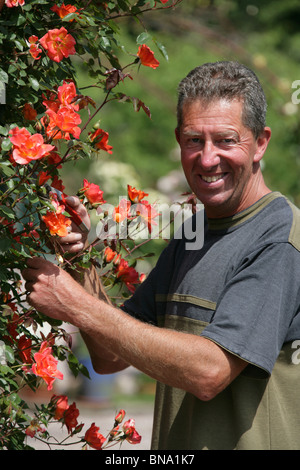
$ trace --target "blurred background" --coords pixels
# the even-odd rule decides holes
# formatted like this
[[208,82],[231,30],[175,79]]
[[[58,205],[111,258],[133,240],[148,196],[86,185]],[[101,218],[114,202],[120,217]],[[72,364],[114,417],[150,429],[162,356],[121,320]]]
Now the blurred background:
[[[272,139],[263,161],[263,173],[268,186],[283,193],[296,204],[300,206],[300,108],[297,101],[297,90],[300,86],[300,67],[300,4],[298,0],[184,0],[175,10],[151,12],[143,16],[143,23],[149,31],[166,49],[168,56],[167,61],[151,41],[147,43],[161,64],[156,70],[146,67],[132,73],[134,80],[127,79],[118,85],[119,91],[142,100],[151,110],[151,119],[141,110],[135,113],[131,103],[110,102],[92,124],[96,124],[109,133],[109,144],[113,146],[113,155],[101,151],[97,159],[84,159],[64,167],[62,175],[67,193],[74,194],[82,185],[83,177],[98,185],[104,192],[104,199],[113,204],[118,204],[119,196],[126,195],[127,183],[149,193],[148,202],[174,200],[187,190],[180,163],[179,150],[175,139],[177,87],[180,80],[193,68],[205,62],[221,60],[237,60],[252,68],[258,76],[266,93],[268,104],[267,123],[272,129]],[[126,403],[144,403],[150,410],[153,405],[155,386],[153,381],[132,368],[118,376],[95,376],[90,369],[92,380],[79,378],[64,382],[57,391],[72,394],[88,402],[103,406],[126,407]],[[141,32],[140,24],[132,20],[120,19],[119,24],[122,41],[129,53],[136,54],[138,48],[135,39]],[[92,82],[82,63],[77,63],[79,88]],[[90,370],[88,354],[78,338],[75,352]],[[90,88],[83,91],[99,104],[103,98],[97,88]],[[167,242],[158,239],[151,242],[151,250],[158,254]],[[121,63],[128,64],[128,56],[120,56]],[[156,261],[148,259],[146,270]]]

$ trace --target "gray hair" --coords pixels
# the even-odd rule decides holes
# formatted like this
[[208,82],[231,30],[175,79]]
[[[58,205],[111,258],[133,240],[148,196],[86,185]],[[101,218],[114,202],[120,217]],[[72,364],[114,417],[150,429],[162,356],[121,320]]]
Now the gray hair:
[[235,99],[242,100],[243,104],[242,123],[251,130],[256,139],[263,131],[265,124],[267,105],[265,95],[261,85],[255,73],[245,66],[237,62],[229,61],[222,61],[213,63],[206,63],[192,70],[180,83],[178,89],[177,120],[178,127],[182,126],[182,109],[185,102],[191,101],[198,99],[205,104],[207,104],[214,100],[219,100],[224,99],[229,101]]

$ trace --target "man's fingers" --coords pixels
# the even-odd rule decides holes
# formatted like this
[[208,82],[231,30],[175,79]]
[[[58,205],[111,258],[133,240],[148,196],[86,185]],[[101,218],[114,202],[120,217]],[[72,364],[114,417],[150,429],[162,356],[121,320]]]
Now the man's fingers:
[[34,280],[37,278],[38,274],[43,274],[47,275],[58,274],[59,270],[59,268],[55,265],[49,261],[42,258],[34,257],[32,258],[28,258],[27,261],[27,267],[22,270],[22,275],[25,280]]
[[74,196],[68,196],[66,199],[66,201],[70,207],[76,211],[81,217],[83,217],[87,215],[87,212],[84,206],[81,202],[80,199]]
[[75,210],[81,218],[88,228],[90,228],[90,220],[89,215],[85,207],[81,202],[79,198],[75,196],[68,196],[66,199],[67,204]]
[[80,199],[74,196],[68,196],[66,199],[66,201],[70,206],[76,210],[76,208],[78,208],[81,204],[80,200],[78,200]]
[[82,241],[82,234],[78,232],[71,232],[71,233],[65,236],[66,237],[61,237],[59,241],[61,245],[62,244],[72,244],[77,243]]
[[73,254],[77,253],[82,250],[83,250],[84,246],[84,243],[82,242],[76,242],[78,243],[66,244],[60,244],[60,249],[61,249],[63,253],[68,253]]
[[25,292],[32,292],[34,284],[34,282],[30,281],[26,281],[24,286],[25,290]]
[[28,258],[26,263],[28,267],[32,268],[33,269],[39,269],[40,267],[46,260],[43,259],[38,257],[31,257],[33,258]]
[[22,271],[22,275],[25,281],[33,281],[35,277],[34,275],[34,271],[33,269],[25,268]]

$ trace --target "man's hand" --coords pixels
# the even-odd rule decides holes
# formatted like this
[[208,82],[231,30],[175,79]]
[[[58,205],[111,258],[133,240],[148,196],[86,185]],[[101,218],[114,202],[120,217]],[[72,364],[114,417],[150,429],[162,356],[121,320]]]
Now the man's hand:
[[[100,305],[99,298],[104,298],[105,294],[94,292],[90,289],[92,296],[72,278],[67,272],[48,261],[41,258],[28,258],[27,267],[21,272],[25,281],[25,288],[27,292],[27,302],[40,312],[52,318],[71,323],[80,329],[84,329],[86,333],[82,332],[84,340],[89,350],[94,366],[98,368],[101,373],[109,373],[118,371],[128,367],[127,363],[102,346],[98,340],[91,336],[91,332],[97,333],[97,328],[94,328],[94,318],[95,312],[99,312]],[[103,309],[108,306],[107,302],[101,304]]]
[[62,269],[48,261],[41,258],[32,258],[27,261],[27,267],[21,272],[25,281],[25,289],[27,292],[27,302],[39,311],[52,318],[57,319],[75,324],[76,322],[74,319],[76,313],[90,296],[69,274]]
[[[81,231],[79,227],[74,223],[72,223],[71,228],[71,232],[67,236],[59,238],[60,249],[65,253],[71,253],[75,254],[81,251],[85,246],[87,241],[88,233]],[[69,196],[66,200],[71,207],[78,213],[78,214],[89,230],[91,225],[89,216],[87,211],[83,204],[81,204],[79,198],[73,196]]]

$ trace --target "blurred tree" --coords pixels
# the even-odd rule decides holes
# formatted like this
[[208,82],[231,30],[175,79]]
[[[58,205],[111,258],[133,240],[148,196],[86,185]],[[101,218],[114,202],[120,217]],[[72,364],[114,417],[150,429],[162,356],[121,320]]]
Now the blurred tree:
[[[300,143],[300,107],[292,102],[293,82],[300,79],[298,62],[300,53],[300,42],[299,21],[300,9],[298,0],[250,0],[190,0],[182,3],[166,17],[159,12],[154,12],[148,15],[144,22],[146,29],[154,31],[155,36],[144,37],[160,61],[160,74],[151,69],[148,74],[120,85],[122,92],[139,97],[151,110],[151,121],[146,115],[138,116],[132,115],[129,102],[121,108],[113,103],[105,111],[105,125],[110,134],[110,140],[114,148],[114,155],[108,158],[133,166],[133,173],[137,174],[143,187],[156,188],[161,177],[180,170],[179,152],[174,136],[174,129],[176,125],[176,91],[178,83],[192,68],[207,61],[224,60],[238,60],[253,69],[259,77],[264,87],[269,105],[267,120],[273,131],[272,139],[263,163],[266,181],[272,189],[281,191],[293,200],[296,204],[300,204],[300,159],[299,155]],[[127,33],[127,49],[135,55],[137,47],[135,39],[139,26],[134,20],[119,19],[119,27]],[[168,62],[157,54],[163,50],[162,44],[167,52]],[[182,179],[178,177],[179,185],[174,192],[183,190]],[[81,172],[85,171],[86,163],[82,163]],[[84,83],[84,69],[82,65],[82,83]],[[96,101],[97,94],[90,93]]]

